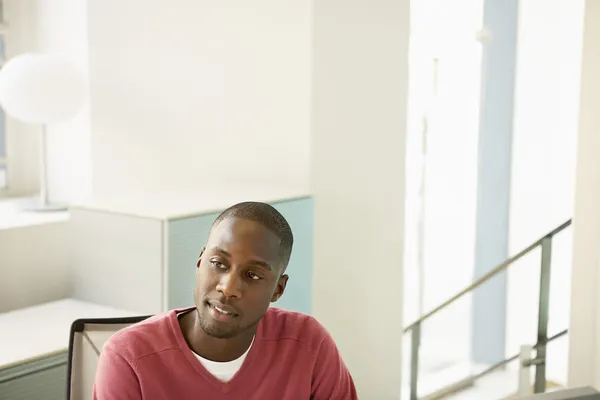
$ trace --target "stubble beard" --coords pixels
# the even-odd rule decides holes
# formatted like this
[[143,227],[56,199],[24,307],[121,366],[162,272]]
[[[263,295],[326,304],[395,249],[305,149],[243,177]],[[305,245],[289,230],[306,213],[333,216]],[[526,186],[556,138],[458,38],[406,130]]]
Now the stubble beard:
[[256,321],[248,325],[242,325],[239,323],[227,327],[219,326],[217,322],[213,321],[208,312],[208,307],[205,305],[202,312],[197,309],[198,324],[205,333],[210,336],[215,338],[224,339],[232,338],[257,325],[260,320],[260,318]]

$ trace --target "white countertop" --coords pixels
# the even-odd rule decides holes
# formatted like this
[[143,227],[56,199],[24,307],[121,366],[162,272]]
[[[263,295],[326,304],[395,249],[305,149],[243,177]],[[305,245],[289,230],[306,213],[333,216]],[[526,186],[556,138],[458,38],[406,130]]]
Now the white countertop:
[[0,314],[0,367],[8,367],[26,361],[68,350],[70,328],[73,321],[82,318],[107,318],[114,317],[135,316],[140,314],[71,299],[58,300],[40,305]]
[[70,207],[76,209],[98,210],[111,213],[124,214],[140,217],[163,220],[184,218],[189,216],[205,214],[220,211],[236,203],[244,201],[259,201],[271,203],[301,198],[309,196],[309,192],[298,188],[243,186],[238,185],[234,186],[203,187],[202,192],[194,191],[180,192],[123,194],[110,197],[98,197],[74,204]]
[[40,212],[26,211],[24,205],[32,200],[25,198],[0,198],[0,230],[33,226],[48,223],[53,223],[67,221],[69,217],[69,213],[65,211]]

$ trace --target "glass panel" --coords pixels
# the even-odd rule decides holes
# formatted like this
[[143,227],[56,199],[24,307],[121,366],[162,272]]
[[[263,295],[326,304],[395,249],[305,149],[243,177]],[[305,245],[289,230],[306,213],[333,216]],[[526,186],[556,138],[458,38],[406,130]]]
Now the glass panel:
[[[512,399],[517,397],[519,382],[519,362],[516,360],[507,364],[504,368],[500,368],[481,378],[476,381],[473,387],[460,394],[461,395],[456,397],[465,400],[498,399]],[[534,368],[530,368],[530,380],[533,385],[534,372]]]
[[[475,366],[470,361],[470,350],[469,345],[471,337],[471,323],[455,322],[457,316],[469,312],[472,300],[471,293],[467,295],[457,301],[423,323],[422,330],[421,344],[419,350],[419,375],[418,379],[419,397],[428,396],[483,370],[484,366]],[[403,371],[407,371],[404,375],[402,388],[403,394],[409,391],[410,383],[411,333],[405,333],[403,340]]]
[[[512,265],[508,272],[509,294],[507,301],[507,334],[506,356],[511,356],[517,353],[521,345],[527,344],[532,345],[536,343],[537,339],[541,253],[539,248]],[[553,237],[551,267],[548,335],[550,337],[568,328],[570,312],[570,291],[572,256],[572,227],[567,229]],[[567,341],[560,339],[553,347],[552,354],[548,356],[548,378],[561,385],[566,385],[567,357]]]
[[[541,261],[541,251],[539,247],[513,264],[508,270],[508,284],[506,338],[505,356],[509,357],[519,352],[522,345],[534,345],[537,340],[537,334]],[[554,312],[550,308],[550,321]]]
[[[547,388],[549,389],[567,386],[568,369],[568,357],[569,339],[567,334],[549,343],[547,347],[547,363],[546,368]],[[550,336],[559,333],[552,330],[549,333]]]

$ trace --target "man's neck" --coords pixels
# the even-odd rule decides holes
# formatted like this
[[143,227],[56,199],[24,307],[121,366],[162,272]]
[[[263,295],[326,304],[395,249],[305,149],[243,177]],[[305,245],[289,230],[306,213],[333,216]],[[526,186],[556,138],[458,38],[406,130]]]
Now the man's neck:
[[256,332],[256,327],[244,331],[232,338],[217,338],[209,335],[202,329],[198,320],[197,310],[194,310],[183,315],[179,320],[179,324],[186,341],[191,350],[200,356],[209,360],[219,362],[225,362],[235,360],[244,354],[251,345]]

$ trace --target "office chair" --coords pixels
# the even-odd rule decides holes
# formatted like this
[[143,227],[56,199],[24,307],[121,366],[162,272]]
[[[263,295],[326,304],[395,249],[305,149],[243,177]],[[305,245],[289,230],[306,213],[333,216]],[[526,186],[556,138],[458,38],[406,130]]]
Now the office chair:
[[91,399],[97,364],[105,342],[116,332],[126,327],[142,321],[150,317],[150,315],[143,316],[112,318],[88,319],[79,319],[73,322],[71,326],[68,353],[67,376],[67,400],[86,400]]

